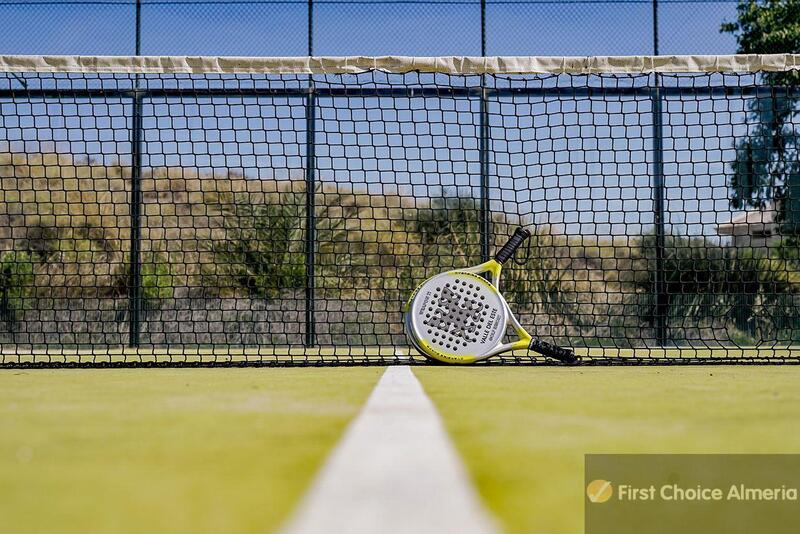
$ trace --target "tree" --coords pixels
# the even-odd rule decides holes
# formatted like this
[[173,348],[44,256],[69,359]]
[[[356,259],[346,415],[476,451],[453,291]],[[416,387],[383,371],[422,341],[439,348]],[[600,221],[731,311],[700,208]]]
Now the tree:
[[[730,179],[731,205],[735,208],[751,207],[762,208],[770,202],[778,208],[778,218],[791,233],[797,233],[785,225],[800,220],[800,145],[793,123],[799,99],[792,88],[799,85],[800,77],[796,71],[760,74],[766,86],[775,88],[769,95],[760,94],[749,102],[748,120],[752,123],[747,137],[736,144],[736,159],[732,166],[733,173]],[[737,21],[723,24],[720,31],[735,35],[738,45],[738,52],[747,54],[800,53],[800,0],[740,0],[737,9]]]

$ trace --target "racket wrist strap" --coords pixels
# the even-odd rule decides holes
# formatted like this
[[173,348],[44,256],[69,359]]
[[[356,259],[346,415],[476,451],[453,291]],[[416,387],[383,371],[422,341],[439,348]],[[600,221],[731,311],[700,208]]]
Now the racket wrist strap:
[[530,350],[551,358],[558,360],[562,362],[571,364],[577,362],[577,358],[573,351],[568,349],[547,343],[536,337],[533,337],[529,346]]

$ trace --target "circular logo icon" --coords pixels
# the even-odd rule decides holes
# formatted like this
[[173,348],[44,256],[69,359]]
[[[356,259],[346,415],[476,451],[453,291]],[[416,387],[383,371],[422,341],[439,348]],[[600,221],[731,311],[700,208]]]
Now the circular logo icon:
[[609,500],[613,495],[613,487],[612,482],[600,479],[598,479],[591,482],[587,485],[586,492],[591,503],[603,503]]

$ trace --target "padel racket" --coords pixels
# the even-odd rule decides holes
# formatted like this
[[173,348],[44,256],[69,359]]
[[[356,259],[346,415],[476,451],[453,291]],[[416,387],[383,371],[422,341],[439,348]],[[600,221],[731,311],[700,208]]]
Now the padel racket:
[[[445,272],[431,277],[418,286],[408,302],[405,313],[404,323],[409,343],[425,356],[447,363],[469,364],[507,351],[527,349],[565,363],[574,363],[578,360],[571,350],[549,344],[528,333],[519,323],[499,289],[502,266],[531,235],[529,231],[519,227],[510,239],[497,253],[494,258],[477,266]],[[509,325],[520,339],[507,343],[503,342]],[[481,274],[489,272],[492,280],[488,282]]]

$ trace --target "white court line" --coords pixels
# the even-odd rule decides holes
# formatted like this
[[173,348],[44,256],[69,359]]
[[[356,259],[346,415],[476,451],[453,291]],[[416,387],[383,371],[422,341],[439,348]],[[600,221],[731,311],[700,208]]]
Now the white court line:
[[498,528],[481,503],[431,401],[408,366],[390,366],[384,373],[358,417],[353,421],[319,473],[311,488],[284,530],[284,534],[310,534],[329,533],[365,534],[446,533],[485,534],[497,532]]

